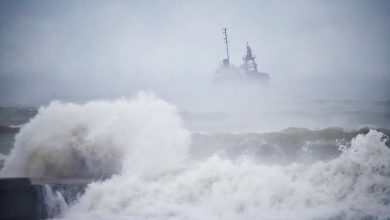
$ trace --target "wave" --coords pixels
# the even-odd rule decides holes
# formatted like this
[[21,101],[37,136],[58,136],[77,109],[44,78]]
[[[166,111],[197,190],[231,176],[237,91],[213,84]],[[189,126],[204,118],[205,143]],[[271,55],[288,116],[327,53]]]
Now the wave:
[[9,133],[17,133],[21,127],[22,126],[14,125],[1,125],[0,123],[0,134]]
[[181,114],[188,128],[193,131],[214,132],[252,132],[279,131],[288,127],[298,127],[312,129],[323,129],[331,127],[340,127],[348,129],[357,129],[363,127],[385,128],[390,130],[390,114],[388,110],[384,111],[359,110],[347,111],[334,111],[317,105],[318,110],[313,110],[309,108],[297,111],[288,110],[280,111],[274,110],[261,112],[247,113],[225,113],[221,112],[207,113],[200,113],[182,112]]
[[89,185],[85,194],[77,203],[64,213],[64,219],[91,219],[98,216],[102,219],[253,219],[257,218],[268,219],[384,219],[390,217],[390,168],[389,164],[390,150],[383,141],[388,138],[379,132],[372,130],[366,134],[359,135],[353,139],[350,146],[341,146],[342,152],[340,156],[327,162],[318,162],[308,165],[296,163],[287,165],[275,165],[257,164],[249,159],[234,161],[215,155],[174,173],[167,173],[152,180],[129,175],[119,175],[102,182],[95,182]]
[[[170,166],[181,159],[177,155],[164,165],[157,168],[150,161],[158,161],[165,156],[169,157],[172,151],[185,151],[186,141],[188,141],[188,132],[182,128],[182,122],[175,112],[175,107],[161,100],[157,99],[152,95],[141,93],[134,99],[130,100],[122,99],[111,102],[105,101],[95,101],[80,105],[68,103],[54,102],[47,106],[39,109],[37,115],[27,124],[23,126],[15,138],[15,144],[0,173],[1,176],[16,176],[39,177],[47,176],[56,177],[106,177],[127,170],[133,170],[137,171],[136,166],[142,168],[144,172],[156,172]],[[163,151],[154,153],[154,145],[160,146]],[[131,162],[123,162],[126,157],[132,157]]]
[[[311,130],[303,128],[293,128],[293,127],[277,132],[253,133],[214,133],[196,132],[192,134],[191,153],[192,157],[201,158],[205,158],[216,154],[233,159],[238,159],[242,157],[250,157],[254,160],[260,162],[288,163],[295,162],[313,162],[321,160],[328,160],[333,159],[340,155],[341,151],[339,149],[339,145],[349,145],[352,139],[359,134],[367,134],[371,128],[367,127],[358,129],[349,130],[337,127],[317,130]],[[386,135],[390,136],[390,129],[375,129]]]
[[253,219],[385,219],[390,217],[390,167],[389,130],[364,128],[357,130],[348,130],[337,128],[314,130],[291,128],[279,132],[257,133],[190,133],[185,127],[174,106],[149,94],[142,93],[132,99],[124,99],[113,101],[94,101],[80,105],[76,104],[55,102],[38,110],[38,114],[17,133],[14,149],[6,160],[0,176],[63,177],[89,177],[102,178],[90,183],[82,196],[69,207],[65,207],[58,219]]

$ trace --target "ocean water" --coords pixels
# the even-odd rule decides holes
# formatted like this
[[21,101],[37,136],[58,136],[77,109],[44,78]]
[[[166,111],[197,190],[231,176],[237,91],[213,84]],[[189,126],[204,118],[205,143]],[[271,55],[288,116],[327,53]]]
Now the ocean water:
[[60,178],[64,179],[83,178],[92,179],[83,193],[65,204],[60,192],[47,191],[53,203],[61,201],[60,210],[53,219],[264,219],[390,219],[390,157],[388,103],[382,103],[369,109],[360,109],[350,103],[332,103],[329,109],[324,108],[330,104],[322,102],[309,112],[298,110],[287,112],[274,111],[257,116],[252,113],[199,113],[179,111],[174,105],[150,94],[141,93],[132,98],[109,101],[92,101],[81,104],[54,102],[38,109],[1,109],[2,123],[1,134],[6,141],[1,142],[2,162],[1,177],[23,176]]

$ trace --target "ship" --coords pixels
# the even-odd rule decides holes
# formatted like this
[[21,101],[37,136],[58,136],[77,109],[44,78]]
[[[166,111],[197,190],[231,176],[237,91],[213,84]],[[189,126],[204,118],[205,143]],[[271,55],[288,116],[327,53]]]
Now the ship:
[[227,28],[223,28],[224,40],[226,47],[226,58],[223,59],[221,64],[214,74],[213,83],[218,85],[223,84],[248,84],[263,85],[268,83],[270,79],[269,74],[264,72],[258,72],[258,66],[256,62],[256,58],[253,54],[248,42],[246,46],[246,53],[243,57],[243,63],[238,67],[230,63],[229,47],[228,42]]

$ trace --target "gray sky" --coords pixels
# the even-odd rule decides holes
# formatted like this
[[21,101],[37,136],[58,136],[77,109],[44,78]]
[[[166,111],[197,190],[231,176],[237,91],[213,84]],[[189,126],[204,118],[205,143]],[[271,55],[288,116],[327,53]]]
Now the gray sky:
[[225,54],[221,27],[228,27],[232,62],[239,65],[245,50],[246,40],[251,45],[261,70],[269,73],[271,77],[268,94],[276,97],[291,97],[299,99],[389,99],[390,67],[390,1],[351,1],[347,0],[313,1],[309,0],[283,1],[215,1],[211,0],[189,1],[27,1],[0,1],[0,104],[26,104],[45,103],[53,99],[72,100],[84,100],[92,98],[112,98],[130,95],[139,90],[149,90],[173,102],[186,103],[190,99],[199,100],[207,94],[212,76]]

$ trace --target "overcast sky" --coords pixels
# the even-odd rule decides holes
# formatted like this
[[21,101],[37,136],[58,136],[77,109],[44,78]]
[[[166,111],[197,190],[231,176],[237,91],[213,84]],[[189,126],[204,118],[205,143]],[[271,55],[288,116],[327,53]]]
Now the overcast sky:
[[305,0],[287,1],[215,1],[211,0],[189,1],[14,1],[0,1],[0,104],[22,104],[45,103],[53,99],[72,100],[84,100],[94,98],[112,98],[130,95],[139,90],[149,90],[169,100],[180,102],[191,97],[195,100],[198,94],[206,93],[214,73],[224,56],[222,28],[228,27],[232,63],[241,64],[247,40],[256,56],[260,70],[270,74],[269,94],[282,97],[293,97],[299,99],[371,99],[380,100],[389,99],[390,89],[390,1],[383,0],[365,1],[334,0],[320,1]]

